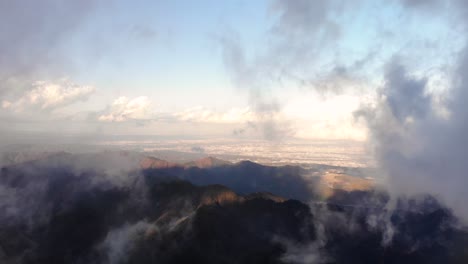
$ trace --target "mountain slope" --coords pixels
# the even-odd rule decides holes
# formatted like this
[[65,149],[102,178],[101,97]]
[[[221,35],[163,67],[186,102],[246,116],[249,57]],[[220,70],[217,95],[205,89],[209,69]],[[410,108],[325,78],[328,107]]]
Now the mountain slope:
[[[73,164],[74,156],[69,154],[51,159],[5,167],[0,170],[0,263],[229,263],[309,263],[314,260],[323,263],[467,263],[468,234],[448,209],[443,207],[434,197],[424,196],[393,200],[385,193],[374,191],[337,192],[325,201],[312,201],[308,204],[269,192],[244,193],[220,184],[201,184],[207,181],[225,182],[244,191],[252,190],[252,181],[289,195],[294,194],[303,183],[295,178],[300,169],[296,167],[270,167],[248,162],[210,168],[180,167],[123,172],[119,168],[106,169],[89,155],[78,157],[80,162],[93,162],[88,164]],[[110,161],[120,161],[124,152],[104,159]],[[198,185],[185,181],[183,177],[188,177]]]

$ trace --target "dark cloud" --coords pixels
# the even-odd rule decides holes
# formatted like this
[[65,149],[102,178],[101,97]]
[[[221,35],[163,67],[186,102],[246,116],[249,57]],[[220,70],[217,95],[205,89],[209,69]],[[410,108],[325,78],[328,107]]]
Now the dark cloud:
[[50,74],[63,76],[62,68],[66,58],[61,50],[61,41],[72,33],[94,8],[97,2],[89,0],[74,2],[66,2],[54,0],[36,1],[21,0],[19,1],[0,1],[0,87],[2,92],[15,92],[37,80],[39,74],[44,74],[40,77]]
[[467,154],[468,113],[463,105],[468,96],[467,90],[468,82],[465,73],[467,62],[466,52],[464,51],[458,63],[458,70],[455,74],[451,87],[448,87],[449,99],[446,107],[450,113],[448,117],[442,117],[436,114],[434,107],[431,103],[433,95],[427,92],[427,81],[425,77],[412,77],[408,69],[395,61],[390,62],[387,68],[385,76],[385,84],[381,91],[381,98],[376,106],[366,108],[361,110],[358,114],[364,117],[368,124],[371,142],[375,147],[377,161],[379,166],[387,177],[388,188],[397,196],[427,193],[433,194],[454,210],[457,215],[468,222],[468,212],[464,206],[468,201],[464,188],[468,183],[468,179],[464,176],[468,168],[464,159]]
[[319,65],[316,63],[328,52],[326,56],[330,56],[334,50],[338,48],[343,34],[342,27],[338,21],[348,13],[353,11],[361,5],[361,1],[357,0],[348,1],[336,0],[327,1],[323,0],[315,1],[308,1],[304,0],[294,1],[278,1],[274,0],[271,5],[272,14],[276,19],[271,29],[271,46],[267,48],[269,53],[265,56],[270,58],[267,63],[277,63],[274,67],[280,78],[299,77],[303,79],[308,79],[315,73],[311,70]]
[[[289,44],[298,48],[302,45],[308,45],[310,49],[314,43],[312,41],[327,40],[334,40],[340,37],[341,31],[340,27],[333,19],[332,15],[336,14],[345,5],[345,1],[327,1],[323,0],[315,1],[297,0],[299,1],[273,1],[272,8],[274,15],[278,16],[278,20],[272,29],[282,41],[285,44],[284,40],[288,39]],[[301,48],[300,51],[306,51]]]
[[[88,0],[80,1],[62,1],[56,0],[34,1],[27,0],[7,1],[1,0],[0,6],[0,132],[25,126],[25,119],[36,126],[39,120],[45,119],[50,120],[58,117],[49,114],[55,109],[86,100],[94,90],[92,87],[78,85],[62,79],[70,74],[70,70],[73,66],[73,62],[68,55],[66,49],[63,44],[64,40],[69,40],[80,26],[98,5],[99,1]],[[36,129],[36,127],[26,126],[28,131]],[[52,124],[56,127],[55,122],[48,122]],[[14,120],[10,124],[9,119]]]
[[[289,137],[295,134],[294,128],[288,120],[282,120],[282,99],[275,96],[276,91],[293,87],[311,87],[320,93],[341,93],[349,83],[353,83],[355,78],[354,68],[335,65],[327,76],[317,76],[317,63],[326,52],[330,52],[337,47],[341,37],[341,28],[336,21],[338,17],[347,11],[359,5],[360,1],[300,1],[272,1],[270,9],[274,22],[268,33],[267,40],[267,45],[256,51],[250,57],[243,47],[240,36],[234,30],[229,30],[223,33],[219,39],[221,47],[223,61],[235,87],[248,92],[251,107],[255,112],[258,118],[256,127],[260,129],[265,138],[275,140]],[[368,59],[367,55],[360,64],[351,66],[355,68],[364,65]],[[244,134],[246,128],[235,131],[235,134]]]
[[199,146],[193,146],[191,149],[192,152],[200,153],[204,153],[205,151],[205,149],[203,147]]
[[[463,219],[466,223],[468,219],[468,211],[464,205],[468,202],[468,196],[464,190],[468,183],[468,179],[465,175],[468,170],[465,160],[467,155],[468,141],[468,112],[465,107],[468,96],[468,79],[466,75],[468,68],[467,43],[450,68],[455,69],[451,76],[451,80],[445,90],[446,96],[445,105],[448,115],[442,116],[437,114],[437,106],[433,104],[435,95],[428,90],[428,82],[430,75],[418,77],[412,74],[410,70],[395,59],[388,63],[384,77],[385,82],[380,92],[380,97],[376,105],[362,108],[357,114],[363,117],[367,122],[370,134],[370,143],[373,144],[378,164],[382,172],[386,177],[389,190],[397,197],[425,193],[433,194],[444,203],[454,210],[455,214]],[[463,1],[450,3],[459,8],[453,14],[463,16],[465,5]],[[406,1],[411,8],[416,8],[423,3]]]
[[415,8],[431,8],[439,6],[443,4],[447,1],[441,0],[400,0],[406,7]]
[[[277,99],[271,95],[271,89],[270,85],[271,81],[267,70],[262,70],[263,64],[248,60],[236,34],[233,33],[229,36],[223,36],[219,39],[222,46],[222,54],[224,63],[234,85],[241,91],[245,91],[249,97],[249,104],[255,115],[256,119],[251,121],[255,128],[259,128],[265,139],[274,141],[283,139],[287,136],[295,134],[287,122],[281,119],[281,105]],[[239,135],[240,130],[234,133]]]
[[393,61],[387,65],[384,77],[386,82],[382,92],[386,96],[386,100],[393,114],[400,122],[404,122],[406,118],[422,118],[431,111],[431,98],[425,94],[425,90],[427,83],[427,79],[420,79],[407,76],[407,70],[397,61]]
[[158,33],[152,28],[147,26],[139,25],[135,25],[131,28],[130,33],[131,35],[137,39],[144,40],[151,40],[157,37],[158,35]]

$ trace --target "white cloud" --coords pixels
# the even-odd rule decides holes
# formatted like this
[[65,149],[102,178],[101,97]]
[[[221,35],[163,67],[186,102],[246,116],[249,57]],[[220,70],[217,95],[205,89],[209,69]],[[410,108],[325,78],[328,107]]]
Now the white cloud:
[[39,81],[34,83],[31,89],[15,100],[3,100],[1,105],[3,109],[10,110],[15,112],[34,111],[38,110],[45,111],[49,111],[75,103],[79,101],[84,101],[88,99],[91,94],[96,90],[91,86],[81,86],[73,83],[67,80],[62,80],[57,82]]
[[174,116],[177,120],[182,121],[198,122],[207,123],[241,123],[254,120],[255,116],[253,112],[248,107],[242,108],[233,108],[227,111],[221,112],[217,112],[205,107],[197,106],[199,107],[190,108],[181,112],[175,113]]
[[152,119],[153,115],[151,111],[152,107],[151,101],[146,96],[142,96],[131,99],[124,96],[121,96],[115,100],[110,107],[101,114],[98,118],[99,121],[108,122],[122,122],[132,120],[147,120]]

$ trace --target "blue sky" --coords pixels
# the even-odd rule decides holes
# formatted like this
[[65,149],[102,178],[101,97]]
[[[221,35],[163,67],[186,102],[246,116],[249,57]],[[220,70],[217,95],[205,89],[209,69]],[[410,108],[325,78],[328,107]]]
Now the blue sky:
[[0,20],[4,26],[1,51],[5,57],[0,67],[0,84],[1,118],[13,123],[1,129],[15,131],[47,131],[52,125],[57,129],[72,133],[136,134],[232,137],[262,137],[271,140],[297,138],[366,139],[366,130],[354,117],[354,113],[361,105],[374,102],[383,83],[385,65],[393,58],[399,57],[413,74],[425,77],[430,71],[436,91],[443,91],[450,74],[448,65],[455,59],[465,40],[449,5],[428,1],[426,6],[410,0],[378,1],[210,1],[99,1],[65,2],[49,0],[39,3],[22,0],[1,3]]

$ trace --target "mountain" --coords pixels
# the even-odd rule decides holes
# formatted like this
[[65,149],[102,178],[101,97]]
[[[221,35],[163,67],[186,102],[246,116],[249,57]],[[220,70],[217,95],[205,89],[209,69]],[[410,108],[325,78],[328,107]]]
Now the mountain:
[[287,198],[307,201],[317,196],[313,187],[321,178],[313,177],[307,178],[303,176],[306,171],[300,167],[294,166],[283,166],[281,167],[267,166],[248,161],[243,161],[235,164],[229,164],[221,163],[224,165],[210,167],[186,166],[177,166],[165,168],[156,168],[143,170],[144,175],[155,177],[167,177],[177,179],[185,180],[197,185],[221,184],[226,186],[238,193],[244,195],[257,192],[269,192]]
[[[2,215],[0,230],[0,253],[2,263],[107,263],[115,260],[114,252],[124,252],[124,256],[118,257],[118,263],[176,263],[188,260],[213,263],[218,260],[222,263],[234,258],[244,263],[256,263],[260,259],[276,260],[284,250],[280,243],[273,240],[277,236],[286,237],[292,241],[304,241],[313,239],[313,229],[310,212],[307,206],[297,201],[291,201],[271,195],[258,194],[249,196],[242,196],[221,185],[196,186],[186,181],[147,176],[136,176],[130,185],[123,187],[94,184],[88,181],[101,175],[76,175],[66,169],[60,170],[42,170],[31,171],[16,167],[2,169],[0,182],[3,187],[23,191],[12,204],[3,204],[2,208],[9,212],[14,205],[18,211]],[[35,189],[41,181],[45,184],[44,188]],[[311,231],[303,232],[308,225]],[[27,204],[32,199],[35,204]],[[19,197],[29,197],[24,200]]]
[[[293,166],[277,167],[265,166],[247,161],[229,165],[206,168],[176,166],[158,169],[121,171],[128,164],[120,164],[127,153],[113,153],[96,161],[97,156],[64,154],[51,158],[3,167],[0,172],[0,263],[191,263],[452,263],[467,263],[468,233],[451,212],[430,195],[396,199],[384,192],[375,190],[362,190],[354,191],[338,190],[325,200],[310,199],[305,202],[289,198],[313,183],[300,180],[301,169]],[[107,170],[100,161],[107,161],[107,166],[118,166]],[[141,160],[130,154],[131,162]],[[219,183],[203,184],[210,181]]]
[[46,159],[50,158],[54,156],[59,156],[67,153],[65,152],[60,152],[40,151],[16,151],[12,152],[1,152],[0,155],[0,165],[4,166],[8,166],[10,165],[23,163],[31,161]]
[[[321,165],[313,166],[307,169],[297,166],[268,166],[248,161],[233,163],[212,157],[205,157],[194,161],[178,163],[157,158],[143,153],[127,151],[106,151],[102,152],[74,154],[63,152],[45,153],[34,155],[22,154],[18,157],[29,157],[25,162],[21,162],[22,159],[17,159],[18,162],[11,162],[6,164],[22,166],[26,163],[36,166],[49,166],[53,164],[59,167],[67,167],[82,171],[86,170],[108,175],[112,174],[122,180],[126,181],[125,173],[142,170],[144,174],[158,175],[166,177],[171,177],[188,181],[197,185],[222,184],[241,194],[247,194],[257,192],[270,192],[288,198],[298,199],[304,201],[317,198],[326,199],[339,190],[353,191],[358,190],[366,191],[372,189],[375,181],[360,176],[352,169]],[[5,157],[15,157],[18,155],[11,153]],[[358,176],[350,176],[354,174]]]
[[139,164],[140,168],[145,169],[156,169],[169,168],[177,166],[179,164],[170,162],[153,157],[144,157],[140,162]]
[[190,162],[184,164],[184,167],[189,167],[208,168],[221,166],[230,165],[233,163],[212,157],[206,157],[204,158],[203,158]]
[[233,163],[212,157],[207,157],[196,160],[180,164],[180,163],[171,162],[153,157],[148,156],[142,159],[140,163],[140,168],[145,169],[160,169],[176,167],[180,167],[189,168],[193,167],[202,168],[209,168],[227,165],[231,165]]

